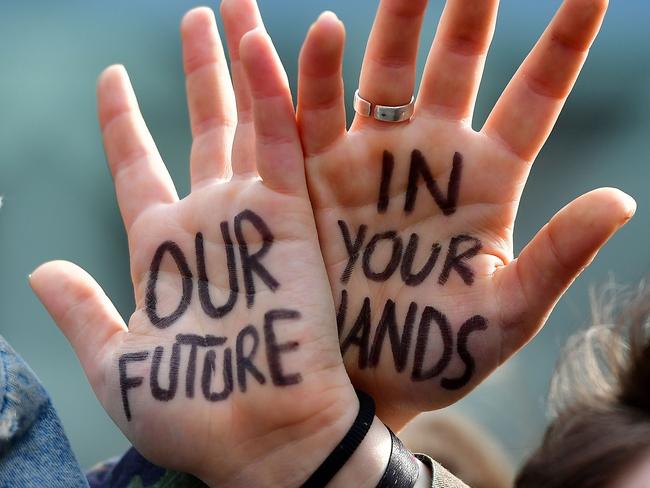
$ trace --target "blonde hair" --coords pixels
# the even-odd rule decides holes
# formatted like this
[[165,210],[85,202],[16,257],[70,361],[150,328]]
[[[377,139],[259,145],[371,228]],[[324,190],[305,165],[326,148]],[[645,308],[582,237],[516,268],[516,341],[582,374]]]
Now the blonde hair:
[[[619,401],[637,403],[633,398],[638,397],[637,387],[643,386],[643,391],[650,391],[650,383],[638,385],[635,374],[644,360],[644,352],[648,347],[648,331],[650,324],[650,289],[643,281],[637,289],[631,291],[613,282],[603,287],[597,293],[592,290],[591,295],[593,325],[570,339],[565,347],[557,364],[551,382],[549,397],[549,413],[552,419],[565,412],[582,408],[584,404],[592,405]],[[641,403],[650,410],[650,395]]]
[[551,421],[541,445],[520,471],[515,486],[522,488],[544,487],[548,488],[563,487],[582,488],[606,486],[617,479],[638,460],[650,452],[650,288],[643,282],[634,290],[629,290],[611,283],[592,295],[593,326],[569,339],[561,355],[552,378],[549,396],[549,410]]

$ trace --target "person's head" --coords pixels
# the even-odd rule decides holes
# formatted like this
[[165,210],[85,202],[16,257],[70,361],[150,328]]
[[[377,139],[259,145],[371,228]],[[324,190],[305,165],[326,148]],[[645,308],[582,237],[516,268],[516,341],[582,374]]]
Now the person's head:
[[518,488],[542,487],[547,488],[648,488],[650,481],[650,288],[641,285],[640,291],[632,297],[624,298],[611,287],[604,295],[606,299],[594,308],[594,325],[570,340],[558,363],[551,383],[550,400],[552,420],[545,434],[542,444],[521,469],[514,485]]

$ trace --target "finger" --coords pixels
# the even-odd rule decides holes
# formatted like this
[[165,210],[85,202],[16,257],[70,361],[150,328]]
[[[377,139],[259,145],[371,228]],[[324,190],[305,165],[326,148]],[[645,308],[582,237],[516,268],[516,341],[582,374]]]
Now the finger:
[[300,54],[299,67],[297,118],[304,150],[307,155],[318,153],[333,144],[346,133],[346,120],[342,69],[343,51],[345,39],[344,26],[332,12],[324,12],[309,30]]
[[517,72],[503,93],[485,124],[483,132],[503,142],[516,154],[525,160],[530,161],[534,159],[549,135],[588,55],[588,51],[600,28],[607,8],[608,0],[565,0],[555,17],[534,48]]
[[[374,104],[395,106],[409,103],[414,93],[416,70],[416,61],[421,27],[427,4],[427,0],[381,0],[369,39],[361,71],[359,89],[360,96]],[[358,120],[375,121],[371,118],[358,118]]]
[[152,205],[176,202],[178,198],[173,183],[161,158],[139,110],[136,99],[124,67],[120,66],[110,66],[99,77],[97,91],[99,121],[102,132],[107,159],[114,181],[117,199],[127,231],[139,215]]
[[214,13],[207,7],[192,9],[183,19],[181,27],[184,66],[190,121],[193,138],[191,161],[191,175],[192,189],[204,182],[220,178],[228,178],[230,172],[229,161],[232,151],[232,143],[236,122],[235,100],[225,57],[217,29]]
[[289,86],[279,58],[268,36],[263,29],[254,29],[243,36],[240,47],[241,57],[249,85],[252,98],[253,119],[255,128],[256,156],[258,171],[264,182],[268,187],[283,193],[301,193],[306,191],[302,149],[300,144]]
[[255,131],[253,123],[252,106],[252,101],[247,79],[241,62],[240,51],[240,43],[244,33],[264,25],[255,0],[223,0],[220,9],[224,25],[231,67],[231,72],[236,100],[238,121],[233,146],[233,151],[231,160],[233,174],[243,174],[256,173],[255,156]]
[[637,205],[632,198],[616,189],[599,189],[582,196],[572,202],[552,218],[523,250],[518,258],[500,271],[496,275],[499,285],[499,300],[504,328],[504,341],[502,361],[506,359],[533,337],[544,322],[563,293],[580,273],[594,258],[596,254],[609,238],[633,216]]
[[121,317],[101,288],[89,274],[74,264],[63,261],[52,261],[42,265],[30,275],[30,285],[53,319],[71,344],[78,357],[91,385],[100,399],[104,386],[104,373],[105,361],[109,360],[115,339],[121,334],[126,333],[127,329]]
[[447,0],[427,61],[418,97],[418,108],[437,115],[460,120],[470,118],[473,111],[487,54],[494,32],[499,2],[498,0]]

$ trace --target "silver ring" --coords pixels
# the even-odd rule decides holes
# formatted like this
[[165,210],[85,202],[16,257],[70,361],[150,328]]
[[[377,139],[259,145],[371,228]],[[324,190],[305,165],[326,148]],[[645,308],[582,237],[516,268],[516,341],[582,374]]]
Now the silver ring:
[[372,117],[380,121],[387,122],[401,122],[409,120],[413,116],[415,100],[413,96],[407,105],[394,106],[374,105],[370,102],[362,98],[359,94],[359,90],[357,89],[354,96],[354,103],[353,105],[355,112],[364,117]]

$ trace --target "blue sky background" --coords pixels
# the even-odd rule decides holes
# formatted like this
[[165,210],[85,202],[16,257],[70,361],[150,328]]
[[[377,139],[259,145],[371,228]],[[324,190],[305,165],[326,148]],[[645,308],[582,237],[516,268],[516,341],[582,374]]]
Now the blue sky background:
[[[0,216],[0,331],[30,362],[51,393],[83,467],[121,452],[128,444],[98,404],[70,348],[26,285],[28,273],[42,261],[60,257],[75,261],[94,275],[126,318],[133,309],[126,240],[116,205],[95,117],[95,80],[101,69],[112,63],[124,63],[129,71],[148,124],[182,195],[188,191],[188,155],[191,141],[185,104],[178,27],[183,12],[202,3],[191,1],[130,0],[92,1],[3,0],[0,5],[0,192],[6,201]],[[599,186],[616,186],[635,196],[640,208],[633,222],[613,239],[560,303],[546,327],[530,345],[476,391],[454,408],[470,415],[499,437],[513,461],[518,462],[536,445],[545,422],[544,401],[553,365],[562,344],[571,333],[588,322],[588,288],[614,277],[623,283],[633,283],[650,272],[650,3],[645,0],[613,0],[601,34],[553,135],[537,160],[523,198],[515,234],[518,251],[556,211],[578,195]],[[349,99],[356,86],[361,59],[377,2],[365,0],[260,0],[261,10],[295,88],[296,58],[307,28],[323,9],[334,10],[347,25],[346,78]],[[498,96],[561,2],[557,0],[502,0],[501,13],[476,112],[475,127],[480,126]],[[444,2],[431,2],[422,39],[420,70]]]

